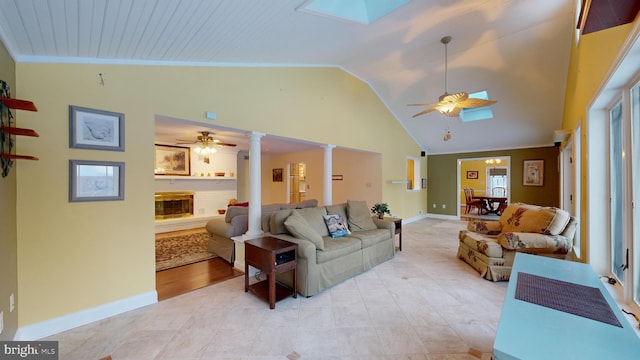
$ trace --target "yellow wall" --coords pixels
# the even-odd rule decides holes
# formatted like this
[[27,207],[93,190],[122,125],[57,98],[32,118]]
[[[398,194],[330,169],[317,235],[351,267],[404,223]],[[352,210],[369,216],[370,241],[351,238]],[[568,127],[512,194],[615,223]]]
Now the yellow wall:
[[[381,154],[345,149],[334,148],[332,152],[332,175],[342,175],[343,180],[337,181],[332,181],[332,204],[344,203],[348,200],[363,200],[372,205],[382,199],[382,185],[380,176],[381,170]],[[324,200],[324,191],[323,187],[324,175],[324,149],[320,148],[314,151],[294,153],[275,156],[263,157],[262,164],[262,200],[263,204],[286,202],[286,178],[281,182],[272,182],[272,169],[277,168],[286,169],[288,163],[305,163],[307,167],[307,175],[306,179],[307,191],[305,199],[317,199],[322,206]]]
[[[22,143],[20,151],[41,157],[39,162],[24,163],[18,176],[17,207],[19,305],[22,309],[19,325],[24,326],[154,290],[154,216],[153,199],[154,117],[160,115],[205,122],[204,111],[216,111],[218,125],[381,153],[381,200],[387,201],[399,216],[409,217],[426,208],[426,195],[421,192],[411,193],[383,181],[406,173],[405,157],[421,151],[366,84],[339,69],[331,68],[247,68],[50,64],[18,63],[16,67],[16,79],[20,85],[18,95],[36,102],[41,112],[24,116],[23,126],[35,128],[42,136]],[[68,164],[69,158],[126,162],[125,200],[112,202],[68,203]],[[70,149],[68,145],[68,105],[75,105],[125,113],[125,152]],[[98,84],[98,73],[104,74],[105,85]]]
[[[16,220],[16,174],[20,166],[19,162],[15,162],[8,176],[0,179],[0,229],[3,233],[0,237],[0,309],[4,314],[4,329],[0,336],[0,340],[12,340],[17,328],[19,308],[10,313],[9,298],[12,293],[17,298],[17,243]],[[2,43],[0,41],[0,79],[6,82],[10,87],[12,97],[16,97],[15,76],[15,64]],[[20,122],[22,111],[11,110],[19,126],[23,126]]]
[[[637,16],[634,22],[581,36],[578,44],[575,43],[575,36],[573,39],[569,70],[567,80],[563,121],[563,129],[575,130],[578,125],[582,126],[581,151],[581,170],[583,175],[580,180],[582,192],[580,196],[581,214],[587,214],[588,201],[586,196],[588,164],[587,144],[590,138],[584,124],[588,107],[593,100],[600,86],[605,82],[622,46],[633,28],[640,20]],[[586,231],[589,219],[584,216],[580,219],[580,238],[582,242],[581,247],[586,255],[588,247]],[[582,260],[589,260],[583,256]]]
[[[466,160],[460,162],[460,173],[461,193],[460,195],[461,203],[466,204],[465,199],[464,193],[461,189],[468,188],[474,189],[474,193],[478,195],[483,195],[485,191],[486,187],[486,171],[485,169],[486,165],[484,160]],[[467,179],[467,171],[478,171],[478,179]]]

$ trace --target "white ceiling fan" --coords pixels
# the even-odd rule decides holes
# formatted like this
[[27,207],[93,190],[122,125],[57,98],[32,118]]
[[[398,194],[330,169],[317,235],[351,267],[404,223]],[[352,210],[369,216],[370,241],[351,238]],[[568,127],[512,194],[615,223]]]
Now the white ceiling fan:
[[447,72],[447,44],[452,40],[451,36],[446,36],[441,39],[441,43],[445,45],[445,93],[439,97],[439,101],[436,103],[410,104],[407,106],[426,106],[428,108],[412,116],[414,118],[437,110],[444,115],[451,117],[457,117],[462,109],[471,108],[476,108],[491,105],[497,102],[493,100],[486,100],[474,98],[470,98],[468,92],[460,92],[453,94],[448,93]]
[[234,147],[238,145],[231,143],[227,143],[213,137],[213,133],[206,131],[199,131],[200,135],[197,136],[196,140],[178,140],[177,144],[199,144],[193,150],[200,154],[215,153],[216,151],[215,147],[217,146]]

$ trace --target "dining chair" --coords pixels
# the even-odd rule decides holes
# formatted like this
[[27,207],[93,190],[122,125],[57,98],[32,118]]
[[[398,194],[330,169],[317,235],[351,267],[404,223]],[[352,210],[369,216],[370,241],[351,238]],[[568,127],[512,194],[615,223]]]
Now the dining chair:
[[473,198],[474,191],[470,188],[465,188],[464,190],[465,194],[466,208],[466,214],[469,214],[473,208],[477,209],[478,214],[480,214],[483,205],[482,200]]
[[493,187],[492,190],[492,196],[499,197],[506,197],[507,191],[505,187]]

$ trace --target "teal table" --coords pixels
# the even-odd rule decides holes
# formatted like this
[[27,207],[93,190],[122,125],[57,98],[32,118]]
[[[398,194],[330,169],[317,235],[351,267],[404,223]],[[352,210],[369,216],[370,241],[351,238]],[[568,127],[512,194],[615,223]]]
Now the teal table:
[[[501,315],[494,345],[494,360],[530,359],[534,360],[569,359],[583,360],[592,359],[614,359],[618,360],[631,359],[636,360],[640,359],[640,339],[599,278],[589,265],[539,256],[518,253],[516,256]],[[599,289],[621,327],[515,298],[519,273],[524,273],[522,278],[534,276],[563,281]]]

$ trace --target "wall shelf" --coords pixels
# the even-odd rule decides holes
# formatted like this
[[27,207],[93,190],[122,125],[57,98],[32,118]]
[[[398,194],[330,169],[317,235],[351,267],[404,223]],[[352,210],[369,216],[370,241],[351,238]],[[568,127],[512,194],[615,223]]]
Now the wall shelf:
[[171,176],[159,175],[155,175],[155,179],[158,180],[236,180],[236,177],[204,176]]
[[11,136],[21,136],[40,137],[36,131],[31,129],[19,128],[12,126],[13,115],[9,109],[32,111],[36,113],[37,109],[32,101],[10,98],[9,87],[5,82],[0,80],[2,92],[0,96],[0,160],[2,167],[2,177],[6,177],[9,173],[10,169],[13,164],[13,160],[39,160],[36,156],[11,154],[15,143]]

